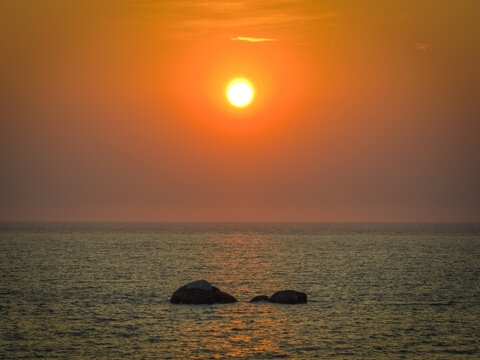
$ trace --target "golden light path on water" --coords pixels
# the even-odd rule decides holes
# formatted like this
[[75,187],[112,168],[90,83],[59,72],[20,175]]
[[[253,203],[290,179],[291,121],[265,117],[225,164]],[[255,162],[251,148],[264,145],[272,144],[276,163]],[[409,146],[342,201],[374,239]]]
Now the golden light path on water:
[[206,318],[194,323],[182,332],[185,338],[190,338],[192,334],[197,334],[201,340],[197,345],[217,359],[226,357],[241,358],[261,358],[265,356],[282,357],[289,356],[288,351],[282,350],[282,346],[294,346],[300,342],[298,330],[303,326],[306,307],[302,305],[295,307],[264,303],[251,304],[245,301],[259,294],[265,293],[270,295],[275,286],[280,286],[278,269],[269,261],[267,256],[268,246],[262,240],[239,234],[212,237],[222,255],[222,257],[208,257],[204,259],[203,267],[213,269],[222,289],[229,289],[242,298],[242,302],[234,304],[210,307]]

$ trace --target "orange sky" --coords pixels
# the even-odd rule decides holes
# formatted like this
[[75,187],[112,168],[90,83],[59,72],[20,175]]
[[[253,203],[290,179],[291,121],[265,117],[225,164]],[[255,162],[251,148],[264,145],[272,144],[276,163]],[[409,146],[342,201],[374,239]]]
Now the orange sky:
[[[0,1],[0,220],[179,221],[480,221],[480,28],[478,24],[480,4],[477,0],[449,1],[301,1],[89,0]],[[255,97],[250,107],[235,109],[225,99],[225,85],[240,75],[255,85]]]

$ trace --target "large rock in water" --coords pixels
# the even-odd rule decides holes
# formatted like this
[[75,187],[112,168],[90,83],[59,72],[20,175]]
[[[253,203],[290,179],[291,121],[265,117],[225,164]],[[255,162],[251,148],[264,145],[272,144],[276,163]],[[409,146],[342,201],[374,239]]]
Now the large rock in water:
[[233,303],[238,301],[234,297],[224,292],[213,286],[207,280],[198,280],[185,285],[175,291],[170,300],[170,302],[177,304],[203,304],[226,303]]
[[306,303],[307,301],[307,296],[305,293],[292,290],[282,290],[284,291],[279,291],[274,294],[269,298],[269,302],[287,304],[291,304]]

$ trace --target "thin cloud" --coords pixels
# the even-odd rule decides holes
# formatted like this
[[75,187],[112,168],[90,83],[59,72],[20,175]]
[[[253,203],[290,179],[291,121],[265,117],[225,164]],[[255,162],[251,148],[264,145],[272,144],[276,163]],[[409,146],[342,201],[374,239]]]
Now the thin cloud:
[[217,0],[213,0],[211,1],[207,1],[194,4],[199,7],[203,7],[207,8],[212,11],[222,12],[226,12],[237,11],[243,8],[246,4],[242,1],[234,1],[228,2],[221,0],[222,1]]
[[269,42],[276,41],[276,39],[270,38],[261,38],[243,37],[234,37],[230,39],[234,41],[238,41],[257,42]]
[[[265,33],[274,34],[279,28],[282,32],[286,28],[309,27],[313,24],[325,24],[331,26],[330,23],[343,14],[314,6],[306,7],[297,0],[265,0],[257,3],[251,0],[185,0],[181,1],[175,0],[124,0],[127,7],[135,10],[138,22],[152,23],[156,25],[161,24],[159,31],[167,36],[194,38],[224,34],[228,34],[229,38],[239,33]],[[243,37],[234,37],[238,41],[250,41]],[[277,41],[274,39],[264,39],[258,41]],[[312,0],[312,4],[317,3]]]
[[420,51],[427,51],[432,49],[433,47],[433,45],[432,44],[424,43],[417,43],[419,42],[415,43],[415,48]]

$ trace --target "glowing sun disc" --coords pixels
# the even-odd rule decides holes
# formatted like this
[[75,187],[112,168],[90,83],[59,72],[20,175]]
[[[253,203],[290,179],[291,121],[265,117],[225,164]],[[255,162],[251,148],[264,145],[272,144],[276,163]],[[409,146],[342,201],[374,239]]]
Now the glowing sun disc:
[[251,101],[253,97],[253,88],[246,81],[240,80],[236,80],[230,84],[227,88],[227,97],[231,104],[237,107],[243,107],[248,105]]

